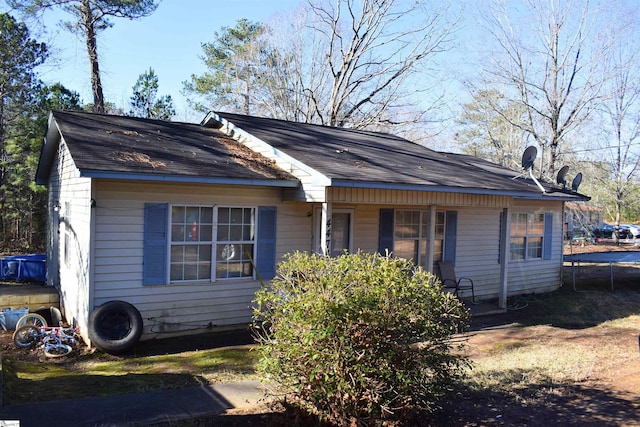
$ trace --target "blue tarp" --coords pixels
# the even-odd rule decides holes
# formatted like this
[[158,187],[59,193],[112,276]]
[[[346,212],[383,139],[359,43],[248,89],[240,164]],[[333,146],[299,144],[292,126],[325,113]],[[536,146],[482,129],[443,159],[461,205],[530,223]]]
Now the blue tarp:
[[46,282],[46,255],[42,254],[32,254],[30,255],[21,255],[5,257],[0,259],[0,278],[6,280],[25,281]]

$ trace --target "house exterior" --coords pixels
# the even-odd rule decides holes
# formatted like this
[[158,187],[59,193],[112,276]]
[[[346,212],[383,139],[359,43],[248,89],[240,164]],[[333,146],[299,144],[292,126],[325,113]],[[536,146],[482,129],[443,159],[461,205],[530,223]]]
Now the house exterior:
[[224,113],[209,113],[200,125],[78,112],[53,111],[35,180],[48,187],[48,282],[59,289],[64,316],[87,332],[91,312],[101,305],[116,300],[129,302],[138,310],[143,321],[142,339],[243,327],[251,322],[251,306],[255,291],[275,275],[277,262],[292,251],[314,251],[331,255],[357,251],[389,253],[410,258],[430,271],[438,260],[453,260],[458,275],[473,278],[477,299],[496,299],[503,308],[509,296],[555,290],[561,283],[564,203],[589,199],[583,195],[550,183],[537,183],[521,171],[514,171],[468,155],[436,152],[393,135],[304,124]]

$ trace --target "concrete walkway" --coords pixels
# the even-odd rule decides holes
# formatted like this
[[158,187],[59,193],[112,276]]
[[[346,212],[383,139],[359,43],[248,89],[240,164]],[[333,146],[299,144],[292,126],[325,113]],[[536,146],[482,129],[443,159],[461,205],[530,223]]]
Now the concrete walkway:
[[207,385],[187,388],[145,393],[128,394],[112,396],[42,402],[5,406],[0,409],[0,421],[19,420],[19,427],[38,427],[43,426],[54,427],[139,426],[219,414],[227,409],[253,406],[265,402],[265,386],[257,380],[231,384]]

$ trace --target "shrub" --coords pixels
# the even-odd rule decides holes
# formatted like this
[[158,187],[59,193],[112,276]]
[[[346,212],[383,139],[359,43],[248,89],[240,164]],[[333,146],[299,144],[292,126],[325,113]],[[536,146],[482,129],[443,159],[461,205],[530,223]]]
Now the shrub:
[[398,419],[408,408],[433,409],[438,398],[462,375],[468,359],[453,351],[452,335],[468,327],[468,310],[449,293],[442,291],[434,276],[406,260],[373,254],[346,254],[335,258],[293,252],[278,267],[278,275],[269,287],[257,292],[254,324],[261,354],[260,369],[267,379],[281,386],[286,395],[294,398],[295,404],[315,413],[323,419],[340,424]]

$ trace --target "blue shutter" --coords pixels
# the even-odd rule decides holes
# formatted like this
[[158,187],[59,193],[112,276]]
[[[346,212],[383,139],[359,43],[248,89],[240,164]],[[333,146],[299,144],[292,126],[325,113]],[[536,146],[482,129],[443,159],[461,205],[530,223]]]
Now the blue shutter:
[[257,243],[256,266],[258,277],[262,279],[269,280],[275,276],[276,270],[276,266],[275,262],[276,256],[276,234],[277,212],[276,207],[270,206],[260,206],[258,209],[258,230]]
[[444,261],[451,261],[455,266],[456,251],[457,229],[457,211],[446,211],[445,228],[445,234]]
[[144,226],[144,243],[143,266],[143,285],[165,285],[167,281],[167,268],[166,264],[167,258],[167,238],[168,216],[168,204],[161,204],[145,203]]
[[393,252],[394,248],[394,209],[380,209],[379,230],[379,245],[378,252],[383,255],[385,255],[386,251]]
[[553,243],[552,241],[553,219],[553,213],[544,213],[544,224],[543,247],[543,259],[551,259],[552,255],[552,247]]

